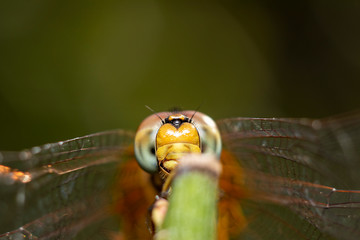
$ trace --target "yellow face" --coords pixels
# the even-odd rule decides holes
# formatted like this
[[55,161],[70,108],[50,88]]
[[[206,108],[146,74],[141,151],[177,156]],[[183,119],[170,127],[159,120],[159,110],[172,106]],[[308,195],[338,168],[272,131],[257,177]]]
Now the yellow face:
[[177,166],[178,160],[186,154],[193,153],[201,153],[200,141],[200,137],[198,132],[196,128],[190,121],[187,117],[181,114],[175,114],[177,115],[172,115],[165,119],[165,123],[159,129],[156,136],[156,158],[157,158],[159,167],[161,171],[161,175],[166,176]]
[[142,169],[150,173],[159,173],[164,179],[175,168],[183,156],[190,153],[211,153],[220,156],[221,148],[221,140],[219,131],[214,121],[208,116],[199,112],[189,111],[185,111],[180,113],[161,112],[150,116],[141,123],[136,134],[134,147],[136,159]]

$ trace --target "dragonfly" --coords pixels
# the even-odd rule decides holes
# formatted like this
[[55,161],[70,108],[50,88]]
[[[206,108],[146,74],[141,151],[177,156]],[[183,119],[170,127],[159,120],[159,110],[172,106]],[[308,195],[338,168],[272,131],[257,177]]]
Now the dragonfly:
[[[232,118],[215,121],[200,112],[184,111],[180,113],[200,134],[200,152],[212,151],[218,155],[223,169],[219,182],[218,239],[360,239],[360,111],[322,119],[290,118]],[[174,112],[162,112],[151,116],[144,120],[136,133],[120,129],[92,134],[72,139],[30,148],[19,152],[9,151],[0,151],[0,240],[21,239],[151,239],[146,222],[148,209],[161,189],[162,180],[154,173],[161,165],[164,169],[176,167],[174,162],[162,165],[156,161],[156,135],[162,125],[173,116]],[[135,160],[139,154],[155,161],[139,163]],[[135,139],[141,139],[140,146]]]

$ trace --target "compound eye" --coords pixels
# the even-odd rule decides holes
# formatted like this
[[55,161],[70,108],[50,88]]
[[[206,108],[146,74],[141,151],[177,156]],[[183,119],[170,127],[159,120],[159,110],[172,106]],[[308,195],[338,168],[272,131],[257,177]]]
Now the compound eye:
[[206,154],[206,153],[210,153],[214,154],[220,159],[221,152],[222,148],[221,138],[220,133],[217,127],[215,122],[210,117],[206,115],[201,113],[197,113],[193,118],[199,132],[199,134],[201,138],[202,148],[202,152]]
[[141,168],[149,173],[153,173],[158,172],[158,163],[155,152],[155,141],[159,123],[157,120],[155,124],[151,126],[147,125],[139,128],[135,136],[135,140],[134,149],[136,159]]

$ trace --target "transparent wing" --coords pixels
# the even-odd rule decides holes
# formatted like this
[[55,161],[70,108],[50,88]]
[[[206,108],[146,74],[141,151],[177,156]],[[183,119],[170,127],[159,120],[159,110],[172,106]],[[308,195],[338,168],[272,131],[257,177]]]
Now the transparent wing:
[[227,194],[242,204],[242,209],[247,221],[247,227],[242,233],[243,239],[328,239],[332,237],[336,239],[360,239],[360,190],[360,154],[360,112],[321,120],[297,119],[271,119],[239,118],[220,120],[218,124],[222,135],[225,148],[235,156],[236,162],[225,162],[227,171],[234,174],[228,180],[234,186],[227,190]]
[[[109,206],[113,200],[110,191],[118,170],[117,166],[128,159],[125,152],[133,142],[133,134],[125,131],[115,130],[116,131],[103,132],[69,140],[45,145],[18,152],[0,152],[0,234],[0,239],[70,239],[74,237],[88,239],[90,235],[95,240],[99,230],[93,226],[104,224],[105,228],[113,224],[109,219]],[[88,231],[81,231],[86,227]]]

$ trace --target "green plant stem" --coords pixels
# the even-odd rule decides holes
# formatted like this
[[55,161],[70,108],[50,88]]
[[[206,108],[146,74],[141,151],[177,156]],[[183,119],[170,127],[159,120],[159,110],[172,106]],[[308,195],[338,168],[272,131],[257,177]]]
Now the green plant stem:
[[[217,197],[218,189],[217,187],[219,170],[214,172],[212,168],[208,169],[204,166],[185,166],[183,169],[181,165],[175,175],[172,185],[172,193],[169,199],[169,208],[163,225],[160,231],[157,235],[157,240],[187,240],[191,239],[202,240],[207,240],[216,239],[216,223]],[[205,163],[219,165],[218,161],[214,163],[207,162]]]

